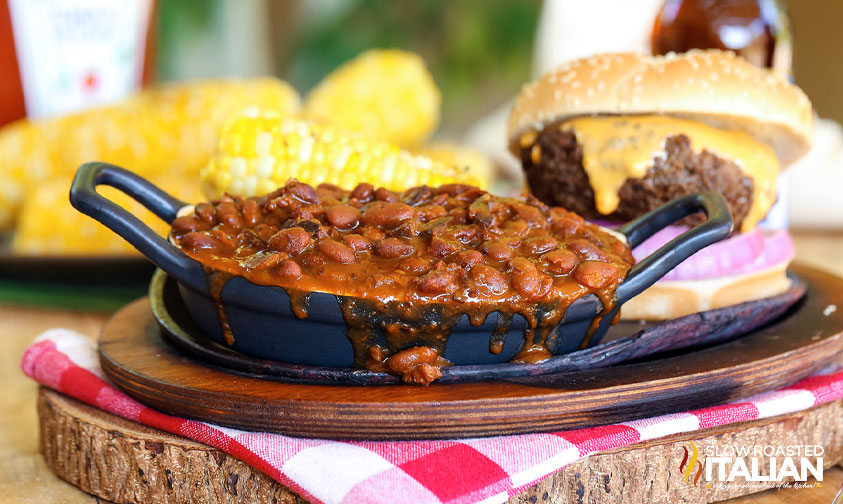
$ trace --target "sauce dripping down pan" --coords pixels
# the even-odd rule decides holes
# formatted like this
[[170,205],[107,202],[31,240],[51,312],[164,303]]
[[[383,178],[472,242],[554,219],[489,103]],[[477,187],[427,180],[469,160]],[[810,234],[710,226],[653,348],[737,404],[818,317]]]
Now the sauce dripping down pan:
[[[349,327],[348,316],[367,301],[320,292],[303,293],[272,286],[257,285],[239,277],[219,279],[124,209],[96,192],[97,185],[113,186],[131,196],[168,223],[172,223],[186,203],[172,197],[136,174],[110,164],[95,162],[81,166],[71,186],[70,201],[76,209],[104,224],[132,244],[150,260],[176,280],[185,305],[199,328],[208,336],[221,343],[229,342],[234,350],[258,357],[303,365],[347,367],[361,364],[360,328]],[[696,212],[706,212],[706,220],[684,233],[633,266],[611,299],[601,301],[596,295],[590,294],[571,303],[557,327],[549,328],[542,337],[543,348],[553,355],[560,355],[598,344],[623,303],[641,292],[695,252],[730,235],[733,224],[727,205],[719,193],[705,192],[681,197],[617,229],[632,249],[661,229]],[[443,306],[446,330],[437,335],[440,355],[451,363],[461,365],[492,364],[510,361],[523,350],[529,323],[523,316],[501,310],[470,323],[469,316]]]

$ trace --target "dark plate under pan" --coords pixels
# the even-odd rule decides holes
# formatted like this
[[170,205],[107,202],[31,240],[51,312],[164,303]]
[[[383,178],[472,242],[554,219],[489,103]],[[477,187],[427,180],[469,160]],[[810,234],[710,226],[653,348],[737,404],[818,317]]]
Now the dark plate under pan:
[[141,256],[99,255],[83,256],[43,256],[15,254],[0,246],[0,279],[5,280],[58,283],[91,286],[124,286],[128,285],[146,287],[155,267],[149,260]]
[[99,311],[115,311],[131,301],[145,294],[155,267],[150,261],[141,256],[100,255],[96,256],[44,256],[16,254],[10,250],[3,236],[0,240],[0,301],[13,303]]
[[[622,322],[610,328],[604,342],[594,347],[555,357],[539,364],[499,364],[452,366],[443,369],[443,375],[437,382],[456,382],[514,378],[601,368],[629,361],[647,358],[671,352],[712,345],[734,339],[760,328],[781,317],[790,309],[798,309],[797,303],[805,294],[804,284],[792,274],[793,286],[781,295],[655,323]],[[151,309],[165,336],[173,345],[192,356],[229,370],[273,380],[300,383],[322,383],[358,385],[373,385],[400,383],[400,377],[361,369],[298,365],[262,359],[237,352],[204,336],[192,319],[181,297],[177,282],[159,269],[153,277],[149,291]]]

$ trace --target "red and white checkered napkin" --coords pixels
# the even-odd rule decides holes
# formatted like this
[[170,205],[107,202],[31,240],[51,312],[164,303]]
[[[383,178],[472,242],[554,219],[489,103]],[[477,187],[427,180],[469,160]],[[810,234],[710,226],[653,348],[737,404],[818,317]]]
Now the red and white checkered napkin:
[[124,394],[104,378],[99,367],[95,343],[85,336],[64,329],[53,329],[39,336],[23,355],[22,368],[25,373],[42,384],[108,412],[216,447],[246,462],[312,501],[328,503],[381,502],[450,503],[502,502],[536,482],[573,462],[594,452],[626,446],[641,441],[715,426],[773,416],[800,410],[843,397],[843,366],[829,369],[781,390],[757,395],[740,402],[613,425],[564,432],[444,441],[373,442],[345,442],[294,438],[276,434],[240,431],[167,415],[147,407]]

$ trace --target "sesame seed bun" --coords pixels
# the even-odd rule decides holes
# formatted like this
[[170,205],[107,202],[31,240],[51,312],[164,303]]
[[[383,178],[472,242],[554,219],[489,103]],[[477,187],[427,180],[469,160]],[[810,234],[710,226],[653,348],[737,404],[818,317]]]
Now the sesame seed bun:
[[695,50],[680,55],[652,56],[630,53],[606,54],[570,61],[524,87],[516,99],[509,118],[508,135],[511,150],[519,156],[519,139],[524,133],[540,130],[550,124],[583,115],[638,114],[662,114],[700,121],[718,128],[742,131],[773,148],[783,168],[809,151],[813,129],[812,105],[804,93],[785,79],[755,66],[729,52],[714,50]]

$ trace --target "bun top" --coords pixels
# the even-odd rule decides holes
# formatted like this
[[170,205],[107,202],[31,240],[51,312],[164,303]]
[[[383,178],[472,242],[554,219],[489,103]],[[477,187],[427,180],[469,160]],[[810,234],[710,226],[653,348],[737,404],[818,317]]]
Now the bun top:
[[757,67],[730,52],[715,50],[695,50],[678,55],[650,56],[632,53],[602,54],[567,62],[535,81],[524,86],[514,102],[508,122],[508,136],[511,150],[518,155],[520,137],[528,131],[539,131],[550,124],[583,115],[604,115],[661,114],[699,121],[718,128],[742,131],[773,148],[783,167],[807,153],[810,148],[813,129],[813,113],[811,103],[803,92],[784,78]]

